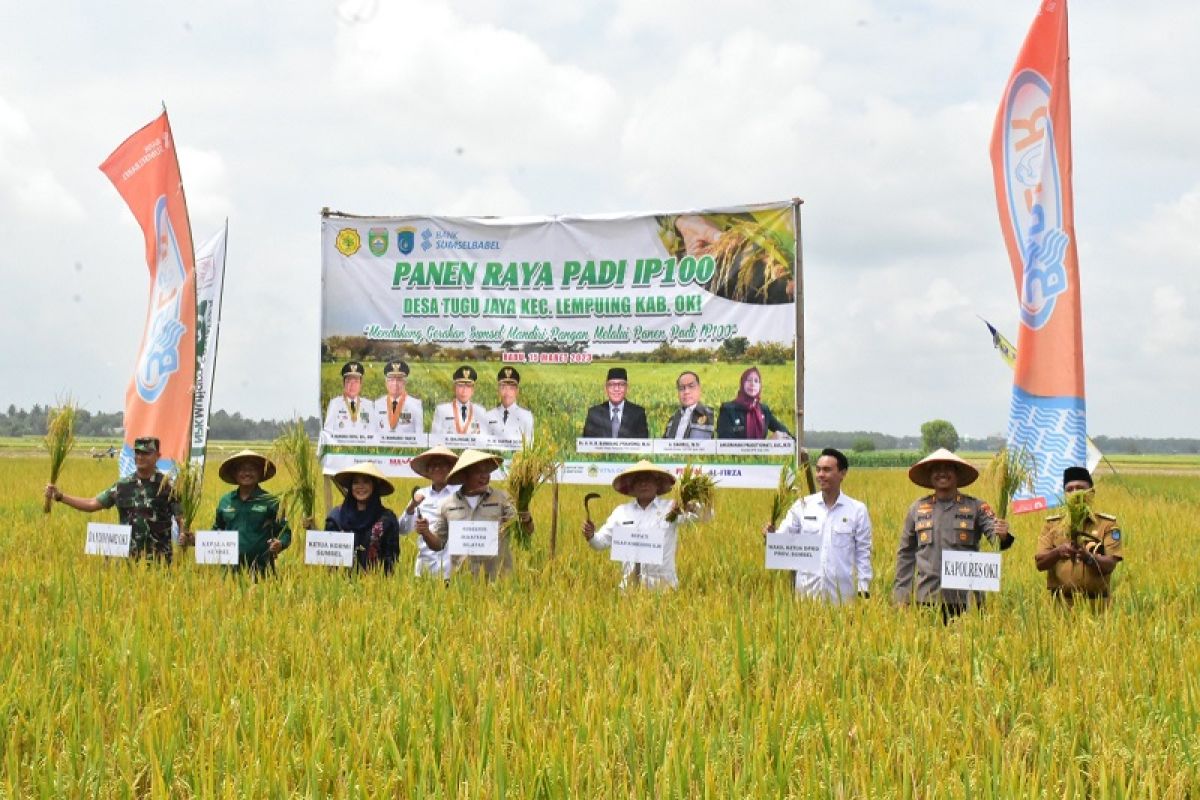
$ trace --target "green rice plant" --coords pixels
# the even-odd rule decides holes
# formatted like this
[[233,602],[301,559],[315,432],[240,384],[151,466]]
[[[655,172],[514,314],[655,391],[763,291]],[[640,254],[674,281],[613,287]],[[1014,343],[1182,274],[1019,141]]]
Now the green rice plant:
[[[558,447],[544,429],[532,441],[522,436],[522,448],[514,453],[506,471],[506,490],[512,498],[518,513],[529,512],[536,490],[544,483],[557,480],[558,471],[563,466]],[[532,532],[517,517],[509,524],[513,538],[520,547],[529,549]]]
[[204,469],[201,463],[192,461],[177,464],[170,481],[172,497],[180,506],[183,529],[188,532],[194,532],[194,521],[197,516],[202,500],[202,492]]
[[1088,520],[1092,517],[1092,510],[1090,506],[1090,498],[1091,492],[1087,491],[1069,492],[1063,497],[1062,512],[1060,523],[1064,528],[1074,544],[1078,545],[1081,537],[1085,535],[1084,531]]
[[280,506],[286,519],[301,522],[306,528],[312,525],[316,515],[317,495],[322,475],[315,448],[305,429],[302,421],[297,419],[285,426],[279,437],[273,443],[273,460],[282,465],[291,478],[291,485],[278,495]]
[[1035,469],[1034,457],[1029,451],[1023,448],[1015,450],[1002,446],[992,459],[985,471],[985,483],[991,486],[996,496],[996,514],[1001,519],[1007,519],[1008,513],[1012,498],[1022,490],[1031,490]]
[[[48,414],[48,427],[44,442],[50,459],[49,484],[56,484],[67,457],[75,444],[75,423],[78,407],[68,396],[66,401],[51,409]],[[52,503],[51,498],[47,497],[44,502],[43,511],[47,514],[51,513]]]
[[781,467],[778,485],[772,495],[770,513],[770,525],[773,529],[777,528],[781,520],[802,493],[800,482],[800,476],[795,467],[794,463],[788,462]]
[[688,462],[677,480],[672,493],[675,505],[666,515],[667,521],[674,521],[685,511],[695,514],[701,519],[708,519],[715,513],[716,483],[711,476],[698,467]]

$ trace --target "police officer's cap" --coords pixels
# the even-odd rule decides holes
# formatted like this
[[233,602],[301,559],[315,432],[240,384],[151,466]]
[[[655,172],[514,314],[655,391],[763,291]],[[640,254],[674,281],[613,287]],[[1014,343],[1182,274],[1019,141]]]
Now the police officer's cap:
[[146,436],[142,437],[138,437],[134,440],[133,451],[140,453],[147,453],[158,452],[160,449],[160,441],[158,437]]
[[356,377],[363,378],[365,371],[362,363],[358,361],[350,361],[343,365],[341,369],[341,375],[344,379],[348,377]]
[[1090,472],[1085,467],[1077,466],[1073,466],[1065,469],[1063,475],[1063,481],[1064,489],[1068,483],[1075,481],[1084,481],[1090,486],[1095,486]]
[[519,371],[512,367],[506,366],[499,370],[497,377],[498,384],[506,384],[519,385],[521,381]]
[[401,360],[394,360],[386,362],[384,370],[385,377],[394,377],[398,376],[407,377],[410,373],[409,365],[405,362]]
[[454,372],[453,379],[455,383],[474,384],[478,378],[478,374],[475,369],[467,365],[462,365]]

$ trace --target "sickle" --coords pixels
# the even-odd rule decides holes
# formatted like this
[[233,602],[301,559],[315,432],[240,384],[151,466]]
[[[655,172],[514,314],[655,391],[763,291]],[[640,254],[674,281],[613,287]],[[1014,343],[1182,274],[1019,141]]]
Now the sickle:
[[585,508],[585,512],[588,522],[592,521],[589,504],[592,500],[600,498],[600,495],[596,493],[588,493],[585,497],[583,501]]

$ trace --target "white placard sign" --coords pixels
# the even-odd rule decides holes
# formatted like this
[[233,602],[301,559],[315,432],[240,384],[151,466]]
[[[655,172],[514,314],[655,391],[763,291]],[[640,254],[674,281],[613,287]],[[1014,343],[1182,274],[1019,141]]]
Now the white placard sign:
[[661,526],[617,525],[611,540],[611,557],[612,561],[659,565],[663,564],[666,528]]
[[104,523],[88,523],[85,550],[85,554],[122,558],[129,558],[132,534],[132,526]]
[[354,563],[354,533],[339,531],[319,531],[311,530],[306,532],[305,564],[322,566],[351,567]]
[[942,554],[942,567],[941,588],[951,589],[996,592],[1000,591],[1001,569],[1001,555],[997,553],[986,553],[944,550]]
[[767,569],[789,570],[813,574],[821,572],[822,535],[819,531],[811,533],[774,532],[766,534],[765,565]]
[[495,521],[478,521],[454,520],[449,522],[449,534],[448,547],[450,555],[483,556],[496,556],[499,551],[499,523]]
[[237,531],[196,531],[195,536],[195,558],[197,564],[237,565],[239,553],[238,535]]

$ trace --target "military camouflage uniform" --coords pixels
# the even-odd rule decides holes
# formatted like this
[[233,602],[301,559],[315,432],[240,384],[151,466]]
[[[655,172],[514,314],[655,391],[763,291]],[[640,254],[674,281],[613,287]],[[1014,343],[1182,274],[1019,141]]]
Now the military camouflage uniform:
[[117,506],[120,524],[131,525],[131,537],[130,556],[136,558],[146,556],[161,558],[170,563],[172,556],[172,519],[181,515],[179,504],[171,498],[171,484],[161,472],[156,471],[150,479],[142,479],[135,474],[120,479],[110,487],[96,496],[96,501],[105,509]]

